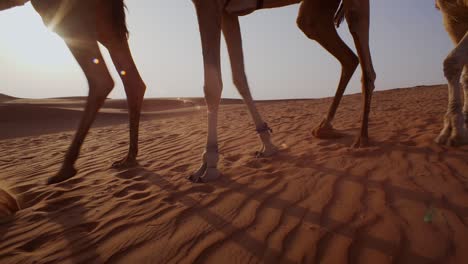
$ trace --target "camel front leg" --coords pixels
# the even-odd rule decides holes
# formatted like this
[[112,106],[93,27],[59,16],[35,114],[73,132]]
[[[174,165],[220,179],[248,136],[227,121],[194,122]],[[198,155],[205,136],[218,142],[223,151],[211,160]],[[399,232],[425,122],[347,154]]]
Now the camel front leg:
[[208,132],[206,149],[202,157],[202,164],[198,170],[192,175],[188,179],[193,182],[203,182],[215,180],[221,175],[216,166],[219,158],[218,149],[217,128],[218,118],[218,112],[222,90],[222,84],[220,58],[221,24],[222,11],[219,7],[217,1],[199,0],[201,1],[194,1],[197,13],[203,52],[204,68],[204,88],[205,98],[208,110]]
[[123,40],[115,40],[110,43],[106,43],[105,45],[108,49],[114,64],[121,77],[127,97],[129,116],[130,142],[127,155],[122,159],[112,164],[112,167],[117,168],[128,168],[137,165],[138,146],[139,130],[139,123],[141,114],[141,110],[144,96],[146,90],[146,86],[139,73],[136,65],[132,57],[130,49],[127,40],[121,39]]
[[[454,146],[468,143],[468,136],[464,126],[464,121],[461,104],[460,79],[463,69],[468,62],[468,31],[452,52],[447,57],[444,62],[444,73],[448,83],[448,87],[449,99],[447,112],[444,119],[444,127],[436,140],[439,144],[445,144],[450,146]],[[465,102],[465,111],[467,106]],[[464,86],[466,81],[464,80]]]
[[114,83],[108,71],[103,59],[96,41],[88,40],[75,42],[72,40],[66,41],[67,45],[84,72],[89,84],[89,93],[84,113],[72,143],[69,148],[66,154],[65,159],[59,172],[54,176],[48,179],[48,184],[52,184],[64,181],[74,176],[77,172],[74,165],[79,155],[80,149],[89,130],[91,125],[95,119],[97,113],[103,104],[107,96],[114,87]]
[[244,59],[242,44],[242,39],[238,17],[224,13],[222,24],[222,28],[226,41],[231,63],[232,74],[234,83],[238,91],[242,97],[251,115],[262,143],[261,150],[256,152],[256,157],[263,157],[270,156],[276,153],[278,149],[271,141],[270,132],[272,131],[263,120],[254,103],[250,90],[245,72]]
[[371,55],[369,44],[370,10],[369,0],[345,0],[346,17],[349,27],[349,28],[354,40],[362,70],[362,80],[363,108],[361,130],[359,135],[353,146],[356,147],[364,147],[368,145],[368,126],[372,95],[373,91],[375,88],[375,82],[376,76],[373,65]]

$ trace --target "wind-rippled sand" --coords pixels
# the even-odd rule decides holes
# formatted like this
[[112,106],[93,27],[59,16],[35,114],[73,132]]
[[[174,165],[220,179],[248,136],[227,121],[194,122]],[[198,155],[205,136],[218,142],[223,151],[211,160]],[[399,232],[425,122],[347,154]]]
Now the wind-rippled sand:
[[198,168],[206,137],[206,112],[201,99],[147,101],[141,127],[139,167],[120,171],[109,169],[111,163],[126,154],[128,138],[124,101],[110,100],[87,138],[77,163],[78,175],[70,180],[53,186],[45,186],[45,179],[57,171],[81,113],[82,100],[70,98],[47,100],[32,100],[4,98],[0,104],[0,186],[16,195],[22,209],[14,215],[0,220],[0,263],[194,263],[468,263],[468,146],[453,148],[442,147],[432,142],[441,128],[446,107],[447,93],[445,85],[379,92],[375,94],[370,123],[371,147],[363,149],[349,148],[358,132],[361,101],[360,95],[345,96],[334,123],[336,128],[345,133],[344,137],[336,140],[318,140],[310,132],[326,113],[331,99],[270,101],[256,104],[274,131],[273,141],[283,149],[276,157],[257,159],[252,155],[260,145],[250,116],[239,100],[226,101],[221,108],[219,129],[222,179],[208,184],[192,184],[184,178]]

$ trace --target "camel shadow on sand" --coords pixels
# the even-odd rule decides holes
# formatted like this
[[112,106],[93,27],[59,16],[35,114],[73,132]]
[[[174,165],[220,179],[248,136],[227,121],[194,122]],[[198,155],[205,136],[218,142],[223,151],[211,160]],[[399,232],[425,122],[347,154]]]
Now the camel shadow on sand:
[[[239,229],[219,215],[210,210],[210,205],[200,205],[198,201],[182,193],[172,200],[191,208],[190,212],[199,216],[216,230],[222,232],[239,246],[249,252],[259,260],[263,259],[267,256],[278,256],[282,263],[296,263],[291,259],[287,258],[282,252],[269,247],[264,241],[260,241],[254,238],[243,229]],[[280,198],[274,195],[268,197],[268,203],[264,203],[264,208],[270,208],[283,211],[284,217],[290,216],[299,219],[303,222],[319,226],[328,233],[336,234],[355,239],[357,230],[347,222],[341,222],[326,216],[321,212],[315,212],[310,209]],[[447,202],[438,200],[428,194],[418,193],[385,183],[381,183],[369,180],[355,179],[357,177],[343,171],[312,165],[315,169],[320,170],[339,177],[339,181],[352,181],[368,187],[379,187],[400,197],[423,203],[430,201],[436,201],[437,206],[456,210],[468,215],[468,208],[461,208]],[[403,259],[412,263],[432,263],[434,260],[418,254],[389,241],[366,234],[359,234],[359,246],[375,250],[398,259]],[[200,184],[200,186],[211,186],[211,189],[225,188],[229,191],[241,193],[252,199],[262,202],[262,198],[251,194],[256,193],[268,192],[268,188],[256,189],[232,179],[228,175],[224,175],[222,179],[209,184]],[[168,192],[177,192],[177,187],[162,176],[142,166],[122,172],[122,176],[130,179],[137,176],[144,178],[152,184]],[[322,249],[318,248],[316,260],[321,260]],[[278,159],[287,158],[288,154],[282,153]],[[257,248],[265,249],[259,252]]]

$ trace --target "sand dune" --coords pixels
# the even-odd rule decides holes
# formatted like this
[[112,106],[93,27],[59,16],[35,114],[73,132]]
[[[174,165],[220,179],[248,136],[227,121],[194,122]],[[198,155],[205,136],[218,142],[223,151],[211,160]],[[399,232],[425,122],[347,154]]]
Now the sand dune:
[[14,97],[3,94],[0,93],[0,103],[9,101],[17,99]]
[[0,104],[0,125],[14,132],[0,131],[0,186],[15,194],[22,209],[12,216],[0,219],[0,263],[194,263],[468,263],[468,147],[449,148],[432,143],[442,126],[447,94],[445,85],[377,92],[372,109],[370,128],[372,147],[361,149],[349,148],[359,128],[360,95],[346,96],[338,112],[334,127],[345,133],[344,137],[337,140],[320,140],[313,137],[311,131],[325,113],[332,99],[271,101],[258,103],[259,108],[274,131],[273,140],[283,149],[276,157],[258,160],[252,156],[259,143],[247,110],[239,101],[228,101],[221,107],[219,128],[222,180],[208,184],[193,184],[184,179],[199,166],[205,140],[206,118],[202,100],[188,99],[186,103],[176,100],[148,100],[145,104],[144,118],[141,127],[140,167],[119,171],[109,169],[110,163],[126,153],[128,138],[124,101],[109,101],[87,139],[77,166],[80,172],[74,179],[52,186],[44,185],[46,178],[57,171],[80,114],[78,102],[73,99],[53,99],[61,102],[27,102],[19,100]]

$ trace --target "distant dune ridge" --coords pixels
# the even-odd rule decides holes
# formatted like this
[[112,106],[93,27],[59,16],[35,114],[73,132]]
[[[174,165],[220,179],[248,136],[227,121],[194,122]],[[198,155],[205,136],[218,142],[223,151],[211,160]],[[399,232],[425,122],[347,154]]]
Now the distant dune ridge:
[[16,99],[15,97],[10,96],[3,94],[0,93],[0,103],[3,102],[10,101]]
[[109,100],[87,138],[77,163],[78,174],[70,180],[51,186],[45,185],[46,179],[58,170],[82,112],[83,101],[78,98],[30,100],[18,99],[0,102],[0,181],[17,199],[22,209],[9,217],[1,217],[14,212],[0,199],[0,263],[254,263],[468,263],[468,146],[450,148],[433,143],[440,130],[447,105],[447,86],[419,87],[376,92],[371,111],[370,130],[371,147],[360,149],[349,148],[359,127],[360,95],[345,96],[333,124],[345,136],[335,140],[318,140],[310,133],[327,111],[331,98],[307,100],[281,100],[258,102],[258,108],[274,131],[273,140],[282,149],[275,157],[256,159],[253,155],[259,144],[255,128],[245,107],[240,100],[226,100],[220,109],[219,124],[221,179],[209,184],[192,184],[184,178],[197,169],[206,136],[206,110],[202,99],[191,98],[171,99],[149,99],[145,103],[141,127],[139,166],[128,170],[109,170],[111,162],[125,153],[128,141],[126,105],[123,100]]

